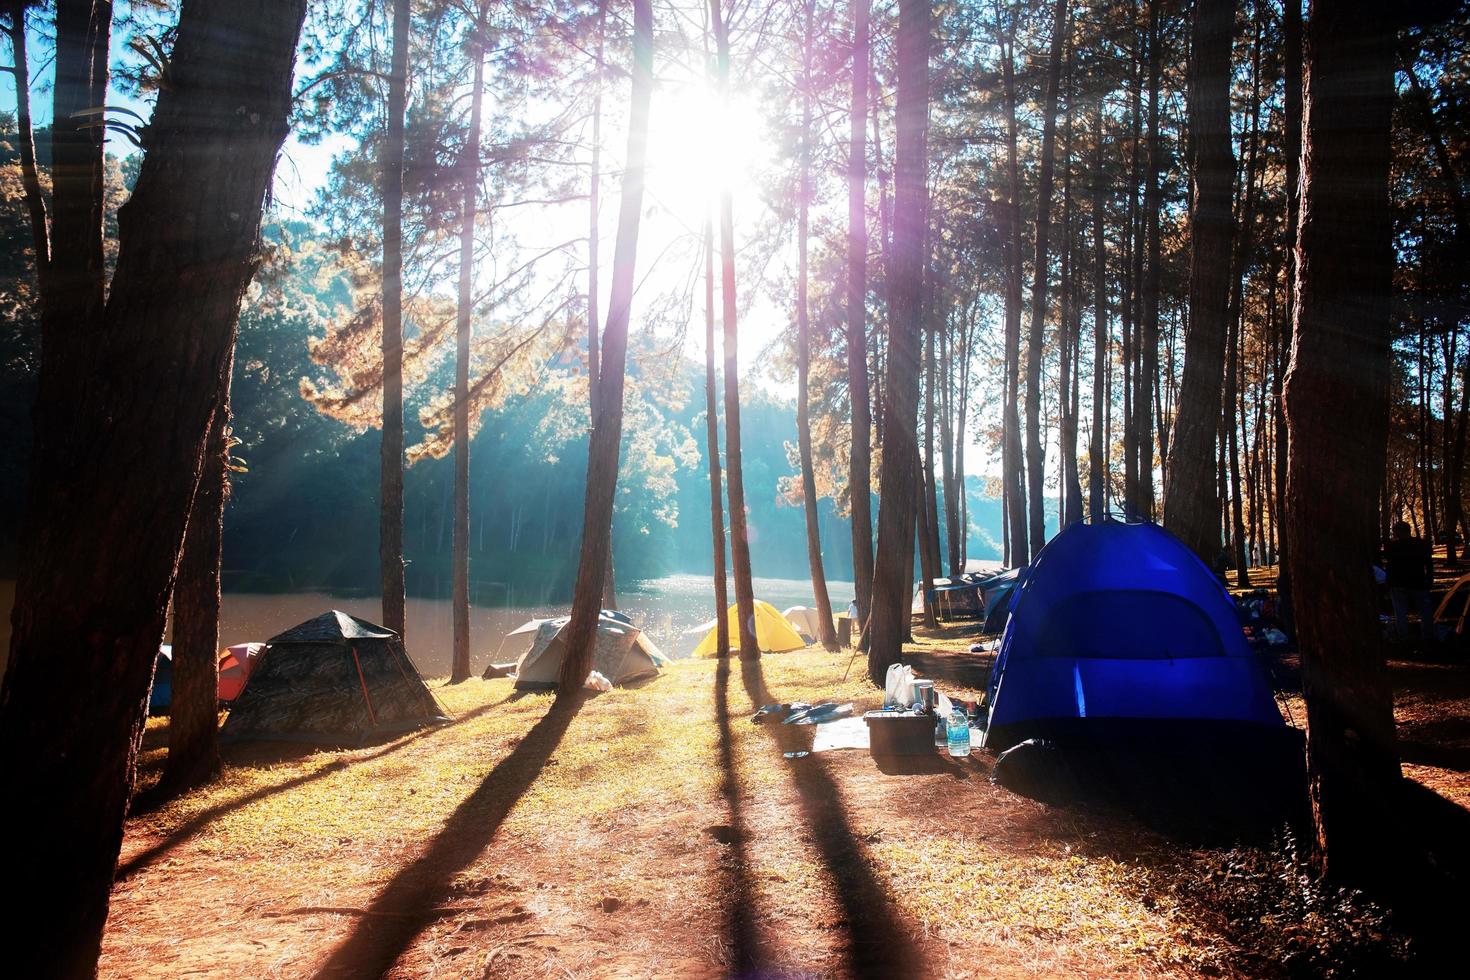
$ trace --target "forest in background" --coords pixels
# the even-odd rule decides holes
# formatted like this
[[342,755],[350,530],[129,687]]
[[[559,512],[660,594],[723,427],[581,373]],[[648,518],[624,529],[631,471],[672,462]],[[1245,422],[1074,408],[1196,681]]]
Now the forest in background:
[[[269,260],[241,317],[232,393],[235,470],[225,516],[222,577],[226,591],[370,594],[377,589],[376,540],[359,532],[377,519],[377,437],[312,409],[300,390],[305,377],[322,384],[324,372],[310,357],[310,346],[350,304],[350,287],[333,265],[319,228],[297,220],[266,228]],[[473,444],[472,557],[484,574],[471,580],[471,601],[483,605],[546,605],[570,600],[580,537],[586,415],[581,359],[566,355],[529,390],[486,412]],[[614,537],[620,572],[631,582],[681,572],[708,572],[711,546],[701,366],[681,353],[671,358],[646,336],[632,355],[628,417]],[[804,578],[803,515],[788,486],[796,473],[794,404],[771,390],[783,374],[779,363],[742,395],[742,416],[749,440],[745,454],[754,571],[766,577]],[[13,462],[0,473],[0,576],[13,574],[28,454],[35,351],[25,330],[0,338],[0,455]],[[405,496],[413,502],[405,528],[408,593],[447,600],[450,590],[451,460],[425,455],[405,471]],[[24,316],[27,228],[18,190],[12,130],[12,142],[0,146],[0,301]],[[973,476],[969,481],[970,557],[998,559],[1002,524],[998,500],[985,496],[985,483]],[[819,504],[828,568],[837,580],[852,580],[849,523],[830,496]],[[448,381],[449,365],[440,363],[419,385],[407,412],[410,444],[425,438],[417,410]],[[113,179],[125,180],[136,159],[113,162]]]

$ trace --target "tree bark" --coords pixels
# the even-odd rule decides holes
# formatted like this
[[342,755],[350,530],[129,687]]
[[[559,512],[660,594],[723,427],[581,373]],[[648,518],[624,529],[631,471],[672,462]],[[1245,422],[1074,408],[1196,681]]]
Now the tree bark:
[[1098,520],[1107,512],[1107,455],[1105,443],[1104,418],[1110,397],[1106,384],[1110,337],[1108,309],[1103,157],[1103,101],[1100,97],[1094,115],[1094,150],[1092,158],[1092,232],[1094,251],[1094,312],[1092,414],[1089,453],[1089,510],[1092,520]]
[[726,575],[725,526],[722,502],[722,481],[719,454],[719,433],[716,392],[714,310],[714,251],[712,222],[707,219],[704,231],[705,267],[705,327],[706,425],[712,537],[714,599],[716,610],[717,656],[722,659],[729,657],[728,603]]
[[[596,400],[600,376],[599,272],[600,262],[600,181],[602,102],[602,88],[605,69],[605,31],[607,0],[598,0],[596,71],[592,125],[592,154],[589,192],[588,299],[588,343],[589,419],[595,416],[597,409]],[[604,582],[604,608],[617,609],[613,552],[610,542]]]
[[1366,0],[1316,1],[1307,24],[1302,208],[1297,242],[1298,296],[1291,366],[1286,382],[1286,412],[1291,431],[1286,505],[1292,579],[1314,585],[1295,597],[1308,723],[1308,768],[1320,868],[1337,879],[1372,878],[1390,871],[1398,848],[1381,831],[1391,824],[1400,774],[1390,687],[1376,623],[1373,581],[1362,556],[1374,553],[1376,502],[1385,467],[1389,412],[1390,303],[1393,261],[1389,192],[1395,32],[1386,7]]
[[797,415],[798,438],[805,518],[807,554],[818,621],[817,640],[826,650],[835,652],[839,647],[831,613],[831,603],[823,564],[809,416],[810,331],[808,293],[808,249],[812,122],[812,107],[811,103],[815,0],[806,0],[802,83],[803,103],[798,211],[797,373],[798,377]]
[[383,211],[382,353],[383,363],[382,422],[380,453],[379,546],[383,625],[403,636],[405,629],[405,593],[403,539],[404,510],[403,491],[404,420],[403,416],[402,231],[404,141],[411,0],[394,0],[386,128],[381,157]]
[[487,7],[483,2],[473,29],[475,36],[470,48],[474,59],[468,139],[461,159],[462,193],[456,332],[454,447],[453,604],[453,626],[451,684],[471,678],[469,603],[469,531],[470,517],[469,466],[470,455],[469,374],[471,354],[475,229],[480,178],[480,149],[484,62],[484,29]]
[[1006,525],[1005,561],[1008,565],[1021,566],[1029,562],[1029,540],[1026,521],[1026,485],[1020,429],[1020,325],[1022,313],[1023,247],[1020,203],[1021,193],[1018,158],[1018,134],[1014,69],[1014,23],[1012,19],[1001,49],[1003,97],[1006,108],[1007,149],[1007,200],[1002,212],[1006,225],[1003,237],[1006,265],[1005,322],[1005,390],[1003,400],[1003,426],[1002,463]]
[[169,798],[214,779],[221,767],[218,744],[219,620],[221,601],[221,563],[223,511],[228,494],[229,426],[229,391],[234,352],[227,355],[217,404],[204,452],[200,480],[188,519],[173,594],[172,693],[169,713],[167,762],[159,786],[161,795]]
[[897,46],[897,86],[894,232],[891,264],[888,270],[890,304],[887,379],[884,389],[885,442],[880,479],[880,511],[868,635],[870,680],[881,686],[888,666],[899,659],[903,634],[910,617],[911,552],[904,539],[912,540],[916,512],[914,466],[918,454],[915,438],[917,409],[927,188],[928,77],[931,10],[927,0],[900,0]]
[[[754,630],[754,598],[744,489],[739,394],[737,309],[732,198],[731,188],[720,187],[720,212],[726,436],[726,478],[730,517],[731,556],[736,596],[741,657],[748,660],[760,658],[760,649]],[[721,0],[709,0],[717,54],[717,83],[722,102],[728,106],[730,75],[730,47],[727,27],[721,9]]]
[[1155,460],[1153,413],[1155,398],[1155,380],[1158,373],[1160,279],[1161,275],[1160,215],[1163,209],[1161,188],[1162,152],[1160,133],[1160,111],[1163,34],[1160,28],[1160,0],[1149,0],[1148,25],[1148,78],[1147,153],[1143,211],[1146,239],[1146,263],[1140,286],[1140,312],[1138,323],[1139,365],[1135,380],[1134,421],[1137,458],[1136,496],[1132,509],[1139,516],[1152,519],[1155,508],[1153,473]]
[[591,669],[594,642],[601,612],[611,544],[611,532],[621,444],[627,343],[646,166],[646,150],[652,89],[653,27],[651,0],[633,0],[634,25],[629,130],[613,262],[611,291],[602,347],[602,363],[589,448],[581,549],[570,619],[564,631],[566,650],[559,676],[558,698],[577,696]]
[[1300,171],[1302,128],[1302,16],[1300,0],[1288,0],[1283,5],[1283,153],[1285,172],[1287,262],[1285,271],[1286,291],[1285,325],[1278,339],[1278,357],[1275,365],[1273,388],[1273,421],[1275,428],[1275,454],[1277,463],[1273,476],[1280,522],[1275,529],[1278,558],[1278,592],[1283,621],[1288,632],[1293,625],[1289,546],[1289,535],[1285,526],[1288,511],[1285,505],[1289,448],[1289,427],[1285,420],[1284,383],[1297,302],[1298,272],[1296,246],[1300,208]]
[[1220,549],[1220,505],[1215,479],[1215,448],[1220,416],[1220,381],[1223,371],[1233,223],[1230,194],[1234,168],[1230,131],[1230,58],[1234,16],[1234,0],[1198,0],[1194,16],[1189,103],[1191,136],[1189,152],[1192,183],[1189,319],[1187,328],[1184,369],[1168,467],[1164,518],[1167,527],[1211,566]]
[[[104,314],[88,344],[44,350],[69,388],[37,403],[38,440],[74,448],[71,456],[37,453],[17,579],[9,665],[0,688],[0,763],[11,798],[27,804],[0,810],[0,831],[6,840],[26,842],[8,857],[9,880],[26,882],[26,900],[5,916],[0,931],[12,971],[21,976],[88,976],[95,971],[150,684],[186,525],[242,299],[256,265],[261,207],[287,126],[294,52],[304,14],[305,1],[186,0],[181,9],[166,87],[159,93],[135,190],[119,216],[119,256]],[[89,236],[55,235],[53,262]]]
[[867,358],[866,295],[867,238],[865,192],[866,168],[865,134],[870,56],[869,0],[852,0],[853,32],[853,56],[849,138],[848,191],[847,369],[851,420],[851,442],[848,477],[855,598],[859,623],[865,622],[869,610],[874,558],[871,504],[871,431],[872,425]]
[[1044,482],[1045,451],[1041,441],[1040,409],[1041,405],[1041,370],[1044,350],[1049,272],[1049,237],[1055,160],[1056,114],[1061,77],[1062,59],[1068,31],[1069,0],[1056,0],[1046,84],[1042,110],[1043,126],[1035,228],[1033,279],[1027,347],[1025,410],[1027,478],[1030,492],[1028,503],[1030,559],[1034,559],[1045,541]]

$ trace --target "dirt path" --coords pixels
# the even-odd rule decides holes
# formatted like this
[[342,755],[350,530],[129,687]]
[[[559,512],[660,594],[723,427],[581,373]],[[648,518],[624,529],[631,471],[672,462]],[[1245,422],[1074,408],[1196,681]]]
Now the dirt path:
[[1195,856],[1119,815],[1045,806],[990,784],[988,757],[938,761],[915,773],[885,773],[860,750],[783,759],[790,734],[748,722],[754,703],[817,697],[879,701],[863,679],[841,680],[846,657],[808,651],[749,665],[683,662],[650,684],[558,709],[547,696],[516,696],[506,680],[437,688],[457,718],[453,725],[362,751],[234,757],[218,785],[130,822],[102,962],[103,976],[537,976],[1155,976],[1238,973],[1233,945],[1210,916],[1172,897]]

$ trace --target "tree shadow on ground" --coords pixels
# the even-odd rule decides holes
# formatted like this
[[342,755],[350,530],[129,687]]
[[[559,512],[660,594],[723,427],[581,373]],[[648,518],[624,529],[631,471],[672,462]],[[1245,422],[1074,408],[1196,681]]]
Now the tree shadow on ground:
[[[849,824],[841,787],[819,755],[793,760],[791,776],[799,798],[803,816],[834,885],[834,893],[842,908],[850,972],[856,977],[890,977],[923,974],[925,958],[883,884],[874,873],[863,846]],[[760,660],[741,660],[742,682],[753,705],[759,706],[777,701],[765,683]],[[767,725],[783,752],[806,748],[807,735],[794,726]]]
[[[121,881],[148,867],[215,821],[259,801],[297,788],[354,766],[380,759],[445,730],[473,719],[515,698],[514,694],[497,702],[479,707],[460,715],[452,721],[413,733],[367,755],[351,758],[338,758],[311,772],[302,774],[275,785],[264,787],[203,811],[177,827],[155,845],[135,855],[116,869],[114,881]],[[319,747],[300,743],[267,742],[263,743],[245,743],[230,748],[226,754],[231,765],[257,768],[300,759],[320,751]],[[129,814],[131,818],[156,811],[172,799],[156,799],[144,792],[134,799]]]
[[486,848],[517,802],[537,779],[587,698],[581,692],[569,698],[557,698],[539,721],[460,804],[424,852],[397,873],[379,893],[349,935],[315,974],[319,977],[377,977],[384,974],[427,926],[443,913],[439,904],[453,893],[453,877],[473,863]]
[[1310,821],[1301,733],[1291,728],[1251,731],[1242,726],[1192,726],[1161,723],[1155,727],[1137,725],[1093,736],[1028,741],[1002,754],[993,767],[993,781],[1012,791],[1048,804],[1103,809],[1124,814],[1158,834],[1186,847],[1230,846],[1239,843],[1268,845],[1284,826],[1304,832]]
[[724,856],[724,874],[728,895],[728,934],[731,951],[727,967],[735,976],[759,975],[765,972],[755,921],[755,892],[749,873],[749,835],[742,799],[742,791],[734,760],[734,746],[728,699],[730,660],[727,656],[718,660],[715,683],[715,707],[721,771],[720,792],[729,813],[729,826],[721,828],[708,828],[707,832],[729,848]]
[[994,654],[979,654],[956,652],[935,653],[906,650],[901,661],[913,668],[917,676],[945,684],[975,690],[985,690],[991,665],[994,659]]

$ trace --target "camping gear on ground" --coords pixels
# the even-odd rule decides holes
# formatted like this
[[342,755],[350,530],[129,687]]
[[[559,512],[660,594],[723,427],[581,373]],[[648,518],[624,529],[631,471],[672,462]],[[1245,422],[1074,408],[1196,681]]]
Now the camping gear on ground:
[[850,715],[853,707],[852,703],[839,704],[834,702],[825,702],[792,713],[782,720],[782,724],[793,725],[801,724],[805,725],[816,724],[836,720]]
[[914,703],[921,710],[932,712],[937,704],[937,693],[932,680],[922,679],[916,679],[912,682]]
[[846,749],[869,749],[871,744],[868,726],[864,718],[849,715],[839,719],[822,722],[814,726],[813,740],[810,752],[815,753]]
[[[795,627],[770,603],[757,599],[754,603],[754,632],[759,649],[764,652],[773,653],[787,652],[804,648],[806,644],[801,638]],[[707,631],[691,656],[709,656],[718,652],[717,621],[711,621],[695,629]],[[729,643],[732,650],[740,648],[738,603],[730,606],[727,614]]]
[[[797,605],[782,611],[781,615],[805,638],[807,643],[814,642],[820,635],[821,613],[818,609]],[[829,622],[833,621],[829,614]]]
[[171,702],[172,660],[172,649],[170,644],[161,644],[156,658],[155,667],[149,701],[149,714],[166,714]]
[[603,693],[610,691],[614,685],[604,675],[594,669],[589,674],[583,685],[584,689],[596,692]]
[[268,641],[221,730],[222,741],[265,740],[301,741],[333,745],[356,745],[449,720],[448,714],[430,691],[404,649],[398,633],[334,609],[282,633]]
[[1156,524],[1105,521],[1072,524],[1047,543],[1028,570],[1014,600],[988,687],[987,748],[1002,749],[1033,736],[1058,737],[1066,733],[1092,739],[1118,727],[1154,730],[1167,721],[1284,727],[1265,669],[1246,644],[1229,594],[1204,564],[1181,541]]
[[970,733],[968,717],[963,709],[956,706],[951,712],[947,720],[947,748],[949,756],[957,758],[970,756]]
[[794,712],[807,710],[812,706],[805,702],[795,702],[793,703],[776,703],[765,705],[756,712],[750,720],[755,724],[761,724],[769,720],[783,720]]
[[906,708],[913,703],[913,683],[916,677],[911,666],[902,663],[889,665],[885,679],[885,692],[883,708],[895,707]]
[[932,734],[934,719],[932,715],[907,709],[895,710],[877,710],[865,712],[864,719],[869,731],[871,756],[910,755],[928,755],[933,753]]
[[264,651],[266,644],[258,642],[248,642],[231,645],[221,652],[218,668],[218,700],[227,703],[234,701],[243,690],[250,673],[258,662],[260,654]]
[[[660,667],[668,662],[651,640],[637,627],[604,613],[597,622],[591,668],[616,686],[658,674]],[[566,651],[563,635],[569,616],[539,622],[529,646],[516,663],[516,689],[542,689],[556,686]]]

